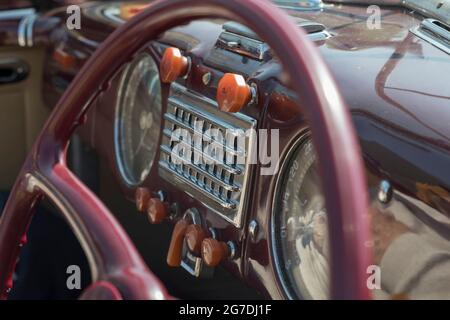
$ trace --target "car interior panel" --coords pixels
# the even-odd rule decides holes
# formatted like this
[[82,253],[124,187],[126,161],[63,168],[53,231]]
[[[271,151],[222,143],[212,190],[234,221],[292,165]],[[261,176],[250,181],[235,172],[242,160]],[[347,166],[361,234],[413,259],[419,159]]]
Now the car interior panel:
[[[129,299],[134,300],[199,300],[450,299],[450,2],[444,0],[219,0],[90,1],[84,0],[3,0],[0,5],[0,299],[19,300]],[[82,281],[70,288],[71,271],[80,272]]]

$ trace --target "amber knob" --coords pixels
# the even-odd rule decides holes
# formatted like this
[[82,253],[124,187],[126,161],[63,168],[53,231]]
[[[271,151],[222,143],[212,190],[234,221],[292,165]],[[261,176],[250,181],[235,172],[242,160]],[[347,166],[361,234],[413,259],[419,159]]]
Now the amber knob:
[[158,224],[162,222],[168,215],[169,208],[167,203],[163,202],[158,198],[151,198],[148,202],[147,212],[148,218],[151,224]]
[[230,255],[230,251],[226,243],[217,240],[212,238],[207,239],[203,240],[201,250],[202,257],[207,266],[214,267],[218,265],[219,263]]
[[176,224],[173,231],[167,257],[167,264],[172,267],[176,267],[180,266],[181,262],[182,254],[182,249],[184,238],[188,224],[186,220],[179,220]]
[[190,251],[198,255],[202,254],[201,253],[201,247],[202,243],[206,236],[206,232],[204,231],[200,225],[196,225],[192,224],[187,227],[185,239],[188,247]]
[[136,207],[139,213],[140,212],[146,212],[148,208],[148,204],[151,198],[151,193],[149,189],[140,187],[136,189],[135,196]]
[[148,4],[131,4],[127,5],[123,4],[120,7],[120,15],[124,20],[128,20],[145,9],[150,5]]
[[174,47],[170,47],[165,50],[160,65],[160,75],[162,83],[171,83],[180,77],[185,76],[188,70],[189,62],[188,58],[182,55],[181,51],[177,48]]
[[230,73],[226,73],[219,82],[217,92],[217,100],[220,110],[227,112],[238,112],[246,105],[250,102],[252,95],[251,88],[246,82],[244,78],[240,75]]

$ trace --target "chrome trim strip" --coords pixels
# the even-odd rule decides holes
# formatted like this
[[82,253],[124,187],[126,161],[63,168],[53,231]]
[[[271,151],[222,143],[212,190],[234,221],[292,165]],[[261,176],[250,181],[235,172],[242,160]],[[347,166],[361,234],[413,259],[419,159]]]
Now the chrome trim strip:
[[[187,163],[184,159],[178,155],[172,153],[172,151],[169,146],[165,145],[161,145],[161,151],[168,155],[173,156],[171,157],[176,157],[178,161],[182,162],[184,160],[183,165],[188,167],[196,171],[204,176],[206,176],[210,179],[215,183],[219,185],[225,189],[229,191],[236,192],[240,192],[240,186],[232,184],[228,184],[217,177],[211,173],[205,170],[204,169],[193,164]],[[190,147],[190,145],[182,141],[178,142]],[[200,185],[203,184],[201,181],[197,180],[195,182]],[[197,153],[204,154],[200,151],[196,150]],[[193,180],[193,176],[191,174],[190,178]]]
[[[410,29],[411,32],[420,38],[428,42],[434,46],[450,55],[450,32],[436,24],[439,23],[445,25],[444,23],[438,20],[432,19],[424,19],[420,25],[414,28]],[[450,26],[447,27],[450,29]]]
[[[200,154],[204,157],[209,161],[214,162],[214,164],[219,166],[222,169],[230,173],[231,174],[239,175],[243,173],[243,168],[237,167],[235,168],[230,166],[225,163],[221,162],[217,159],[216,159],[205,153],[201,150],[194,146],[190,146],[194,152]],[[167,138],[171,138],[172,134],[173,133],[169,130],[165,128],[163,131],[163,133]],[[187,144],[182,141],[179,141],[180,142],[178,143]],[[169,153],[170,155],[170,150]]]
[[29,18],[29,16],[27,16],[20,21],[18,28],[18,42],[19,46],[24,47],[28,46],[27,45],[26,38],[26,29],[27,31],[26,25]]
[[283,269],[280,257],[280,253],[277,249],[279,246],[279,239],[277,239],[277,233],[275,215],[279,212],[278,207],[280,200],[280,196],[279,192],[283,183],[284,177],[288,169],[288,167],[297,149],[306,142],[310,136],[309,133],[302,133],[288,149],[286,153],[280,161],[281,163],[275,185],[275,191],[272,200],[272,206],[269,218],[270,233],[270,237],[269,241],[270,245],[269,252],[273,259],[274,271],[275,277],[282,290],[282,293],[287,299],[292,300],[298,299],[294,294],[289,286],[289,282],[286,278],[285,270]]
[[216,45],[227,50],[259,60],[263,60],[269,52],[270,50],[269,46],[265,43],[261,41],[247,37],[243,35],[238,34],[227,31],[223,31],[220,35],[218,39]]
[[[186,98],[190,100],[201,101],[205,104],[214,109],[217,115],[225,115],[227,114],[219,110],[218,106],[216,101],[207,97],[198,94],[187,89],[181,85],[174,82],[171,87],[180,93]],[[257,121],[242,113],[234,113],[229,117],[248,123],[252,123]],[[228,128],[232,129],[236,127],[231,126],[221,117],[217,117],[215,120],[216,124],[226,129]],[[190,109],[187,110],[192,110],[199,115],[203,114],[202,110],[198,108],[194,108],[190,105],[182,104]],[[173,101],[173,98],[180,102],[180,99],[177,99],[172,95],[169,100]],[[209,115],[205,113],[206,119],[208,121],[210,121]]]
[[117,6],[109,6],[105,8],[101,7],[104,16],[111,21],[114,22],[121,24],[125,23],[125,21],[124,20],[120,18],[120,8]]
[[[169,102],[176,107],[182,109],[186,112],[195,114],[198,117],[205,121],[210,122],[212,122],[211,121],[210,117],[201,111],[175,98],[171,97],[170,96],[169,101]],[[236,129],[235,127],[228,124],[224,122],[219,119],[213,123],[220,127],[220,129],[225,130],[231,130],[232,133]],[[237,132],[234,136],[238,136]]]
[[18,42],[19,46],[24,47],[32,47],[34,43],[33,30],[35,21],[37,20],[38,16],[35,12],[32,13],[22,18],[19,24],[18,29]]
[[[170,167],[167,162],[163,161],[159,161],[159,166],[175,176],[175,177],[183,182],[190,187],[195,189],[208,198],[213,201],[219,203],[222,208],[231,210],[236,209],[236,204],[234,203],[227,202],[223,200],[211,193],[196,184],[193,184],[191,180],[182,175],[177,171],[171,168]],[[235,221],[226,216],[222,217],[235,225]]]
[[[215,213],[238,228],[242,228],[244,211],[247,205],[247,198],[246,189],[250,181],[251,165],[256,146],[256,120],[246,115],[240,113],[232,114],[223,112],[219,110],[216,102],[208,98],[193,92],[181,85],[174,83],[171,87],[166,111],[163,117],[164,121],[163,135],[160,147],[159,168],[159,175],[187,194],[201,202]],[[236,135],[228,133],[223,142],[215,141],[224,147],[224,153],[231,155],[242,155],[246,163],[240,166],[229,165],[223,160],[219,161],[192,143],[184,141],[197,156],[199,154],[214,161],[207,167],[200,164],[182,162],[178,164],[171,160],[183,160],[182,156],[172,154],[173,147],[172,134],[175,129],[186,129],[190,132],[203,135],[208,128],[236,131]],[[227,141],[234,141],[235,136],[239,136],[237,129],[246,133],[245,144],[239,150],[237,145],[227,145]],[[205,121],[202,128],[196,128],[193,123],[196,119]]]
[[33,35],[34,24],[37,19],[37,14],[35,14],[28,16],[31,18],[29,18],[26,30],[26,36],[27,44],[30,48],[31,47],[34,45],[34,33]]
[[[224,147],[226,152],[233,155],[234,156],[245,156],[245,151],[240,150],[236,150],[231,148],[225,144],[222,143],[216,139],[209,135],[204,132],[199,131],[192,127],[188,124],[183,121],[181,121],[171,114],[166,114],[164,115],[164,119],[170,122],[175,125],[183,128],[183,129],[187,130],[192,134],[196,134],[200,135],[205,138],[219,144],[223,144],[223,148]],[[238,135],[233,132],[233,136],[236,137]],[[195,114],[197,117],[197,114],[192,112],[188,111],[191,114]],[[205,121],[210,122],[210,120],[203,120]],[[225,131],[225,128],[221,130]],[[229,129],[232,130],[234,129]]]
[[[242,34],[234,33],[231,31],[224,30],[220,35],[216,43],[217,47],[262,61],[270,55],[270,47],[266,43],[261,40],[252,38]],[[319,31],[308,33],[306,29],[307,37],[312,41],[322,41],[327,39],[331,37],[331,34],[325,29]],[[305,29],[306,25],[298,24],[298,27]]]
[[27,8],[23,9],[17,9],[0,11],[0,20],[12,20],[22,18],[24,17],[35,13],[35,9],[33,8]]

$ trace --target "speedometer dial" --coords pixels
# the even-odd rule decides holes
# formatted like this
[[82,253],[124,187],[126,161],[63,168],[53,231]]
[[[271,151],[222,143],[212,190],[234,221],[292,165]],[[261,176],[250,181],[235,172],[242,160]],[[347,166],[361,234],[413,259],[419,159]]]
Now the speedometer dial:
[[116,126],[115,130],[116,138],[116,152],[118,160],[118,165],[122,176],[126,183],[130,185],[136,185],[141,183],[148,175],[152,166],[157,149],[158,137],[160,132],[161,116],[161,87],[159,77],[158,67],[152,57],[148,54],[144,53],[128,66],[123,75],[121,81],[121,85],[116,112]]
[[320,177],[317,169],[315,152],[311,140],[308,140],[294,150],[281,177],[279,185],[279,192],[281,196],[276,207],[273,218],[274,245],[280,279],[287,294],[290,298],[317,299],[329,299],[329,248],[327,224],[327,216],[325,208],[325,199],[320,187]]

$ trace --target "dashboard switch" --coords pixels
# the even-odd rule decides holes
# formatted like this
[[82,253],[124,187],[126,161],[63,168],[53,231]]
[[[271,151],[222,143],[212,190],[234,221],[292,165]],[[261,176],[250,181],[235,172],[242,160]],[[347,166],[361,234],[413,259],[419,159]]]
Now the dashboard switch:
[[212,238],[209,238],[202,241],[201,251],[202,257],[206,265],[210,267],[214,267],[218,265],[223,260],[230,256],[230,252],[229,248],[226,243],[217,240]]
[[165,218],[169,215],[169,208],[168,204],[162,201],[158,198],[152,198],[148,201],[147,210],[148,218],[151,224],[157,224],[162,223]]
[[140,187],[136,189],[135,196],[136,207],[138,211],[138,212],[142,212],[142,213],[147,211],[148,207],[149,200],[151,199],[151,193],[149,189],[141,187]]
[[174,228],[168,252],[167,259],[167,264],[172,267],[179,267],[181,264],[183,243],[187,227],[188,227],[188,222],[183,219],[177,222]]
[[219,82],[217,92],[217,99],[218,105],[221,111],[228,112],[238,112],[246,105],[252,100],[252,91],[251,87],[247,84],[243,76],[236,74],[226,73]]
[[188,71],[189,67],[189,59],[182,55],[181,51],[177,48],[173,47],[170,47],[165,50],[160,65],[160,75],[162,83],[172,83],[177,79],[186,75]]
[[206,236],[206,233],[200,225],[199,225],[192,224],[187,227],[185,239],[188,247],[191,252],[197,255],[201,255],[201,247],[202,243]]

